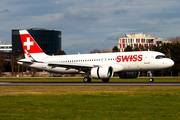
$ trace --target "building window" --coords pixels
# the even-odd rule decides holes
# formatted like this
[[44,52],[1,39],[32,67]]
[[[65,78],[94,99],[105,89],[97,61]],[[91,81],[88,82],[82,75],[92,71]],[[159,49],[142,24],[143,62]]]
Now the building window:
[[145,42],[149,43],[153,43],[153,39],[147,39],[147,41]]

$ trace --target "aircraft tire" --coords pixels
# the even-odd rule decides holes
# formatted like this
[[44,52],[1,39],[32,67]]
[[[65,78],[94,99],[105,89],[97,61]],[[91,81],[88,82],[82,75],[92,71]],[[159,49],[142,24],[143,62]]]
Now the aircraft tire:
[[154,82],[154,78],[150,78],[149,80],[150,82]]
[[83,80],[85,83],[90,82],[91,82],[91,78],[89,77],[84,77]]
[[109,79],[102,79],[102,82],[109,82]]

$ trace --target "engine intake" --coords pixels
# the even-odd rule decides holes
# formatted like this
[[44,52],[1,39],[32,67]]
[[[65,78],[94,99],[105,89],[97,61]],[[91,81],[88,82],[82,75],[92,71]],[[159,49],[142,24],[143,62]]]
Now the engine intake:
[[97,79],[108,79],[112,77],[113,75],[113,68],[109,66],[105,67],[100,67],[92,68],[91,70],[91,74],[92,78]]
[[140,75],[139,74],[138,72],[119,72],[121,73],[117,73],[119,74],[119,78],[125,79],[132,78],[136,78]]

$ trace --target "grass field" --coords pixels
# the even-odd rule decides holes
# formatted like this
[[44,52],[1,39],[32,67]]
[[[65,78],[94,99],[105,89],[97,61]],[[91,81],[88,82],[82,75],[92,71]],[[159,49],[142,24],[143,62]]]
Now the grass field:
[[[120,120],[118,119],[127,120],[132,119],[153,120],[151,119],[160,120],[180,120],[180,86],[0,86],[0,120],[6,120],[13,119],[11,120],[27,119],[40,120],[38,119],[47,120],[51,119],[80,120]],[[82,81],[82,78],[29,78],[0,78],[1,81],[66,81]],[[129,81],[116,78],[113,78],[112,81],[128,82],[132,82],[139,81],[137,82],[147,81],[148,83],[148,78],[143,78],[128,80]],[[179,78],[158,78],[154,78],[158,81],[170,82],[172,81],[179,82],[180,80]]]

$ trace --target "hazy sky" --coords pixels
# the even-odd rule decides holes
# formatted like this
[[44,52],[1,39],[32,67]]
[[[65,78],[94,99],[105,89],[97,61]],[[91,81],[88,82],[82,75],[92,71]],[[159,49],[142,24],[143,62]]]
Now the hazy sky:
[[175,37],[180,36],[180,0],[4,0],[0,2],[0,41],[5,42],[11,42],[11,30],[14,29],[42,28],[58,30],[62,32],[62,48],[65,52],[69,54],[79,53],[88,53],[95,49],[105,50],[103,49],[111,49],[118,44],[118,37],[124,37],[128,33],[143,33],[167,40],[168,37]]

